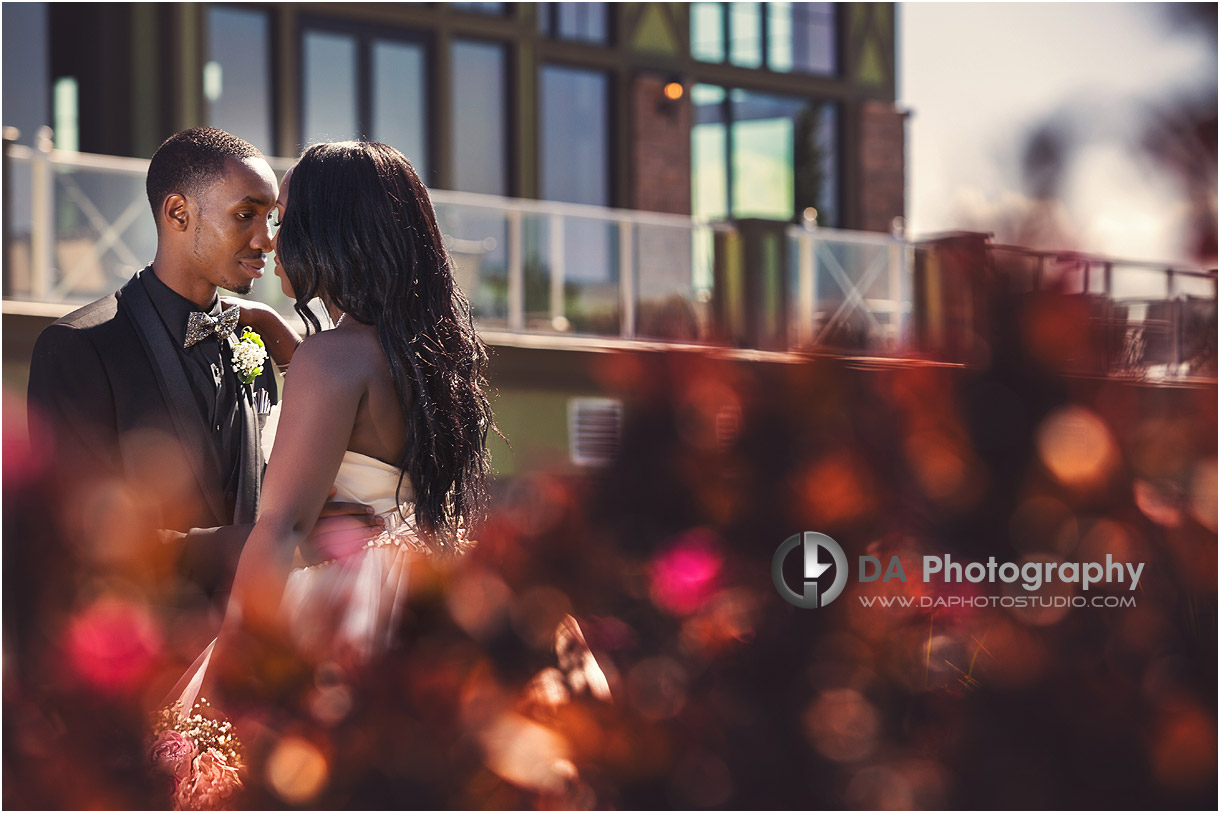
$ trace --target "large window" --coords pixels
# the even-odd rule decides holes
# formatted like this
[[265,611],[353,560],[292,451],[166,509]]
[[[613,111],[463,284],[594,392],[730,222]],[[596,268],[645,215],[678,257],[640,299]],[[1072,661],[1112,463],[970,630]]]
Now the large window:
[[[450,51],[452,128],[451,185],[456,190],[499,195],[508,195],[507,164],[507,123],[506,54],[504,45],[466,40],[453,40]],[[435,208],[450,251],[457,282],[470,300],[474,315],[484,327],[506,327],[508,316],[508,263],[509,223],[503,208],[438,203]]]
[[316,143],[354,138],[362,135],[359,120],[359,95],[358,42],[354,35],[311,30],[304,33],[303,52],[303,147]]
[[[541,320],[558,330],[600,334],[617,334],[620,324],[618,266],[619,237],[617,228],[604,219],[570,214],[538,220],[527,228],[526,264],[526,324],[533,327]],[[610,204],[610,148],[608,125],[609,88],[607,76],[601,72],[547,64],[541,71],[541,122],[538,152],[541,171],[541,196],[549,200],[606,206]]]
[[230,132],[246,140],[268,155],[276,153],[272,130],[272,115],[269,19],[265,11],[213,5],[207,11],[207,58],[203,71],[206,122],[210,125]]
[[427,144],[427,110],[425,49],[422,44],[395,40],[373,40],[371,44],[372,52],[372,102],[368,132],[373,139],[396,147],[407,156],[421,178],[428,179],[429,166]]
[[824,2],[743,2],[721,3],[697,2],[691,5],[691,53],[696,60],[719,63],[726,62],[743,68],[763,68],[777,72],[795,72],[819,75],[835,75],[838,70],[836,4]]
[[602,2],[552,2],[554,3],[539,3],[536,10],[540,34],[556,38],[581,41],[600,44],[608,44],[610,40],[609,13],[608,3]]
[[692,130],[692,207],[694,215],[711,219],[756,217],[783,220],[795,219],[808,209],[816,209],[818,222],[829,227],[839,224],[837,108],[829,103],[697,84],[692,90],[696,122]]
[[542,68],[541,97],[541,135],[539,149],[541,168],[541,195],[544,199],[578,203],[605,205],[610,204],[609,189],[608,84],[606,75],[596,71],[550,65]]
[[472,13],[476,13],[492,15],[504,15],[507,9],[507,4],[503,2],[453,2],[448,5],[452,9]]
[[727,118],[725,107],[726,93],[722,87],[696,84],[692,87],[691,98],[695,111],[695,122],[692,128],[691,158],[692,162],[692,215],[711,220],[727,219],[729,215],[729,150]]
[[691,55],[698,60],[708,62],[723,62],[726,56],[725,37],[725,4],[717,2],[696,2],[690,6],[691,32],[690,43]]
[[821,75],[837,74],[837,42],[834,4],[821,2],[768,2],[768,68],[778,72],[797,72]]
[[501,195],[508,195],[507,166],[506,56],[504,45],[455,39],[452,45],[451,59],[452,73],[451,97],[453,145],[452,166],[452,186],[456,190]]
[[392,145],[404,153],[425,181],[431,182],[428,135],[428,86],[426,50],[423,44],[406,36],[373,35],[309,24],[302,33],[302,147],[321,142],[365,137]]
[[763,4],[755,2],[734,2],[729,4],[728,22],[729,60],[734,65],[747,68],[759,68],[763,66],[764,57],[763,18]]

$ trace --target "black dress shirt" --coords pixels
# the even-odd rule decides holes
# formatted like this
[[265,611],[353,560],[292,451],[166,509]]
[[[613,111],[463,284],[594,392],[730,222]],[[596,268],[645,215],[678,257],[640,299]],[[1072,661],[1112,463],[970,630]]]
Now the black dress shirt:
[[[239,405],[241,386],[232,367],[229,343],[213,334],[195,344],[189,349],[184,348],[186,330],[190,313],[200,308],[168,287],[156,277],[155,272],[145,272],[140,278],[179,353],[201,416],[211,436],[220,471],[225,473],[225,499],[228,515],[232,517],[235,505],[242,444],[242,415]],[[218,296],[205,312],[217,318],[223,311]]]

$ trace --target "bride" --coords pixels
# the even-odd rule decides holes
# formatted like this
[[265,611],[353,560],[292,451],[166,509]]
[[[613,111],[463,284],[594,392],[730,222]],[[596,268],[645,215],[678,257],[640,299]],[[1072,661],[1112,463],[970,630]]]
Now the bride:
[[[153,760],[176,775],[180,806],[206,806],[208,793],[224,793],[224,782],[202,785],[190,761],[181,763],[186,747],[171,735],[193,729],[194,768],[207,755],[206,777],[237,776],[230,728],[200,707],[215,685],[225,689],[231,676],[258,670],[251,656],[261,642],[288,642],[296,655],[354,670],[387,648],[397,624],[411,563],[422,557],[444,562],[468,548],[466,532],[485,512],[489,457],[486,441],[494,424],[482,374],[488,355],[473,326],[469,304],[456,284],[426,188],[402,153],[379,143],[345,142],[311,146],[283,179],[276,205],[275,273],[313,334],[294,349],[277,425],[273,415],[264,431],[264,445],[274,439],[266,470],[258,519],[241,555],[230,600],[219,635],[174,690],[176,706],[163,721]],[[308,536],[333,488],[337,499],[366,504],[384,520],[385,530],[372,540],[354,539],[347,554],[315,566],[294,569],[294,554]],[[325,332],[308,304],[319,297],[336,325]]]
[[[389,530],[378,538],[359,566],[374,570],[374,561],[391,573],[398,558],[411,553],[454,555],[463,550],[463,527],[483,517],[489,462],[486,441],[494,420],[484,390],[485,348],[475,332],[467,301],[455,283],[427,191],[406,158],[392,147],[366,141],[311,146],[284,178],[276,205],[275,272],[298,312],[316,333],[321,325],[307,304],[320,297],[333,319],[336,329],[317,333],[296,349],[285,385],[283,403],[264,480],[259,518],[243,550],[218,648],[235,629],[275,631],[290,614],[280,611],[282,601],[318,613],[302,599],[322,580],[312,569],[290,573],[293,551],[306,539],[333,485],[339,498],[365,503],[386,520]],[[317,643],[352,647],[363,658],[374,653],[379,625],[350,623],[328,631],[333,639]]]

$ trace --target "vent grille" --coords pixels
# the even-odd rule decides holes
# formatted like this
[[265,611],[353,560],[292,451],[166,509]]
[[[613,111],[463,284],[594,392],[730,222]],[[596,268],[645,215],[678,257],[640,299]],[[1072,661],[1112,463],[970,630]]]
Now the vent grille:
[[594,467],[607,465],[615,459],[619,450],[622,416],[622,404],[619,400],[599,398],[576,398],[570,400],[568,406],[568,422],[570,457],[572,463],[578,466]]
[[741,408],[735,404],[727,404],[720,407],[715,417],[715,434],[721,449],[727,449],[733,445],[741,430]]

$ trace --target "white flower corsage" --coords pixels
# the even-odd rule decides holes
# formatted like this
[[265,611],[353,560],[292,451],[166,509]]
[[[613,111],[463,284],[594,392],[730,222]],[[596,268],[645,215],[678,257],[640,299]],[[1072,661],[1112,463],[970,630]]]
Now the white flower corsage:
[[264,343],[260,335],[249,327],[245,327],[239,340],[234,344],[232,361],[235,370],[244,383],[250,385],[263,371],[263,362],[267,360],[268,356]]

